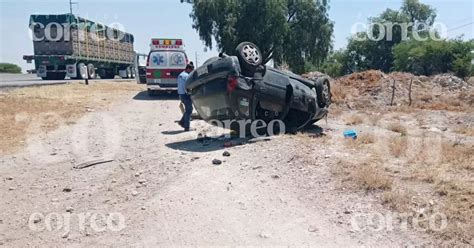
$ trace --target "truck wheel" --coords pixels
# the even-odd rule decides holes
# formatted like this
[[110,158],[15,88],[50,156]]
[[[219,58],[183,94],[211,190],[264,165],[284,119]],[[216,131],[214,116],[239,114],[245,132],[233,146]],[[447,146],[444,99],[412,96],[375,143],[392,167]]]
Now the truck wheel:
[[128,67],[127,70],[127,78],[132,78],[132,71],[130,67]]
[[243,70],[243,74],[247,76],[253,76],[258,66],[262,64],[263,58],[260,49],[254,44],[250,42],[242,42],[236,47],[237,56],[239,60]]
[[97,77],[97,76],[94,65],[93,64],[89,64],[87,65],[88,77],[90,79],[96,79]]
[[77,66],[77,79],[84,79],[88,78],[88,70],[87,66],[83,63],[79,63]]

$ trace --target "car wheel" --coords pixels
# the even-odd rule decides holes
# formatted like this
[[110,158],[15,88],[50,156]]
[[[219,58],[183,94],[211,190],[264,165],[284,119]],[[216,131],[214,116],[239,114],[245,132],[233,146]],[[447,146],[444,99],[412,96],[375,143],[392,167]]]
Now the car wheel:
[[321,108],[328,107],[331,103],[331,99],[330,84],[328,79],[326,78],[321,78],[317,80],[316,85],[316,90],[318,105]]
[[243,74],[247,76],[253,76],[258,66],[262,64],[263,58],[260,49],[254,44],[250,42],[243,42],[238,45],[236,49],[238,58],[243,70]]

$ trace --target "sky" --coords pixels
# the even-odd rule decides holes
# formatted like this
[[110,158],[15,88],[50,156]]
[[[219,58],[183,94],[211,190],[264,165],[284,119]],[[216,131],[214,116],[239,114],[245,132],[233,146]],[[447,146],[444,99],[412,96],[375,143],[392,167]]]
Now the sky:
[[[199,64],[218,53],[216,50],[206,50],[196,31],[192,27],[192,21],[189,15],[191,11],[191,5],[180,3],[180,0],[72,0],[80,3],[73,6],[73,12],[88,19],[106,24],[117,23],[122,24],[126,32],[132,33],[135,37],[135,50],[142,53],[148,53],[151,38],[165,37],[170,38],[182,38],[186,46],[186,51],[191,60],[198,59]],[[18,64],[25,70],[34,67],[22,60],[23,55],[33,55],[33,44],[29,37],[28,24],[30,14],[61,14],[69,12],[69,0],[0,0],[0,62],[6,62]],[[353,25],[358,22],[367,23],[367,18],[376,16],[388,8],[399,9],[403,0],[330,0],[330,6],[329,17],[335,24],[333,39],[334,49],[345,47]],[[448,37],[452,39],[464,34],[464,39],[474,39],[474,0],[422,0],[420,1],[437,9],[437,21],[443,23],[448,29]]]

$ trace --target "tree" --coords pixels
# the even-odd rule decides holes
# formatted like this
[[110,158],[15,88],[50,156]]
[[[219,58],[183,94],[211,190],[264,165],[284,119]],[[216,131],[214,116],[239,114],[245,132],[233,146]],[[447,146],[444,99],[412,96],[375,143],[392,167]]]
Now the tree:
[[13,73],[17,74],[21,73],[22,70],[20,69],[22,68],[17,65],[8,63],[0,63],[0,73]]
[[325,73],[332,77],[339,77],[351,72],[348,70],[347,61],[347,56],[346,51],[342,50],[337,50],[339,51],[332,52],[328,58],[321,67],[320,69]]
[[331,48],[331,39],[333,31],[333,24],[330,20],[327,13],[329,6],[327,0],[318,1],[312,0],[273,0],[269,1],[255,0],[196,0],[192,2],[193,8],[190,16],[193,21],[193,28],[197,30],[201,39],[207,47],[212,48],[214,38],[220,51],[230,54],[234,54],[235,47],[242,41],[250,41],[258,45],[266,60],[273,58],[277,65],[286,62],[296,72],[303,72],[308,64],[320,65],[327,56]]
[[434,9],[427,5],[420,3],[419,0],[404,0],[403,4],[400,10],[387,9],[377,17],[369,19],[372,29],[362,33],[357,34],[358,38],[354,37],[350,38],[348,44],[348,63],[351,71],[374,69],[379,69],[386,72],[392,70],[394,58],[392,54],[393,47],[405,40],[413,39],[415,37],[425,38],[429,35],[430,29],[434,22],[436,17],[436,13]]
[[427,75],[431,75],[439,73],[453,72],[458,76],[464,78],[470,76],[472,72],[471,57],[471,52],[474,48],[474,40],[467,41],[458,40],[443,40],[439,41],[435,40],[419,41],[412,40],[400,43],[399,45],[395,46],[393,50],[394,58],[394,69],[396,70],[410,72],[416,74]]

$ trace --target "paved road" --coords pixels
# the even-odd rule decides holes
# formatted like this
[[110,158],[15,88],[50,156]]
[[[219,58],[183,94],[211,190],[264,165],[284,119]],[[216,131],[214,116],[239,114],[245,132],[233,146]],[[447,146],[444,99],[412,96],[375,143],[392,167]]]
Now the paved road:
[[[0,76],[0,88],[20,87],[24,87],[44,85],[64,84],[73,82],[82,81],[82,80],[64,79],[66,80],[43,80],[39,78],[34,74],[5,74],[1,73]],[[116,78],[118,79],[100,79],[100,81],[132,81],[136,79],[122,79]]]

